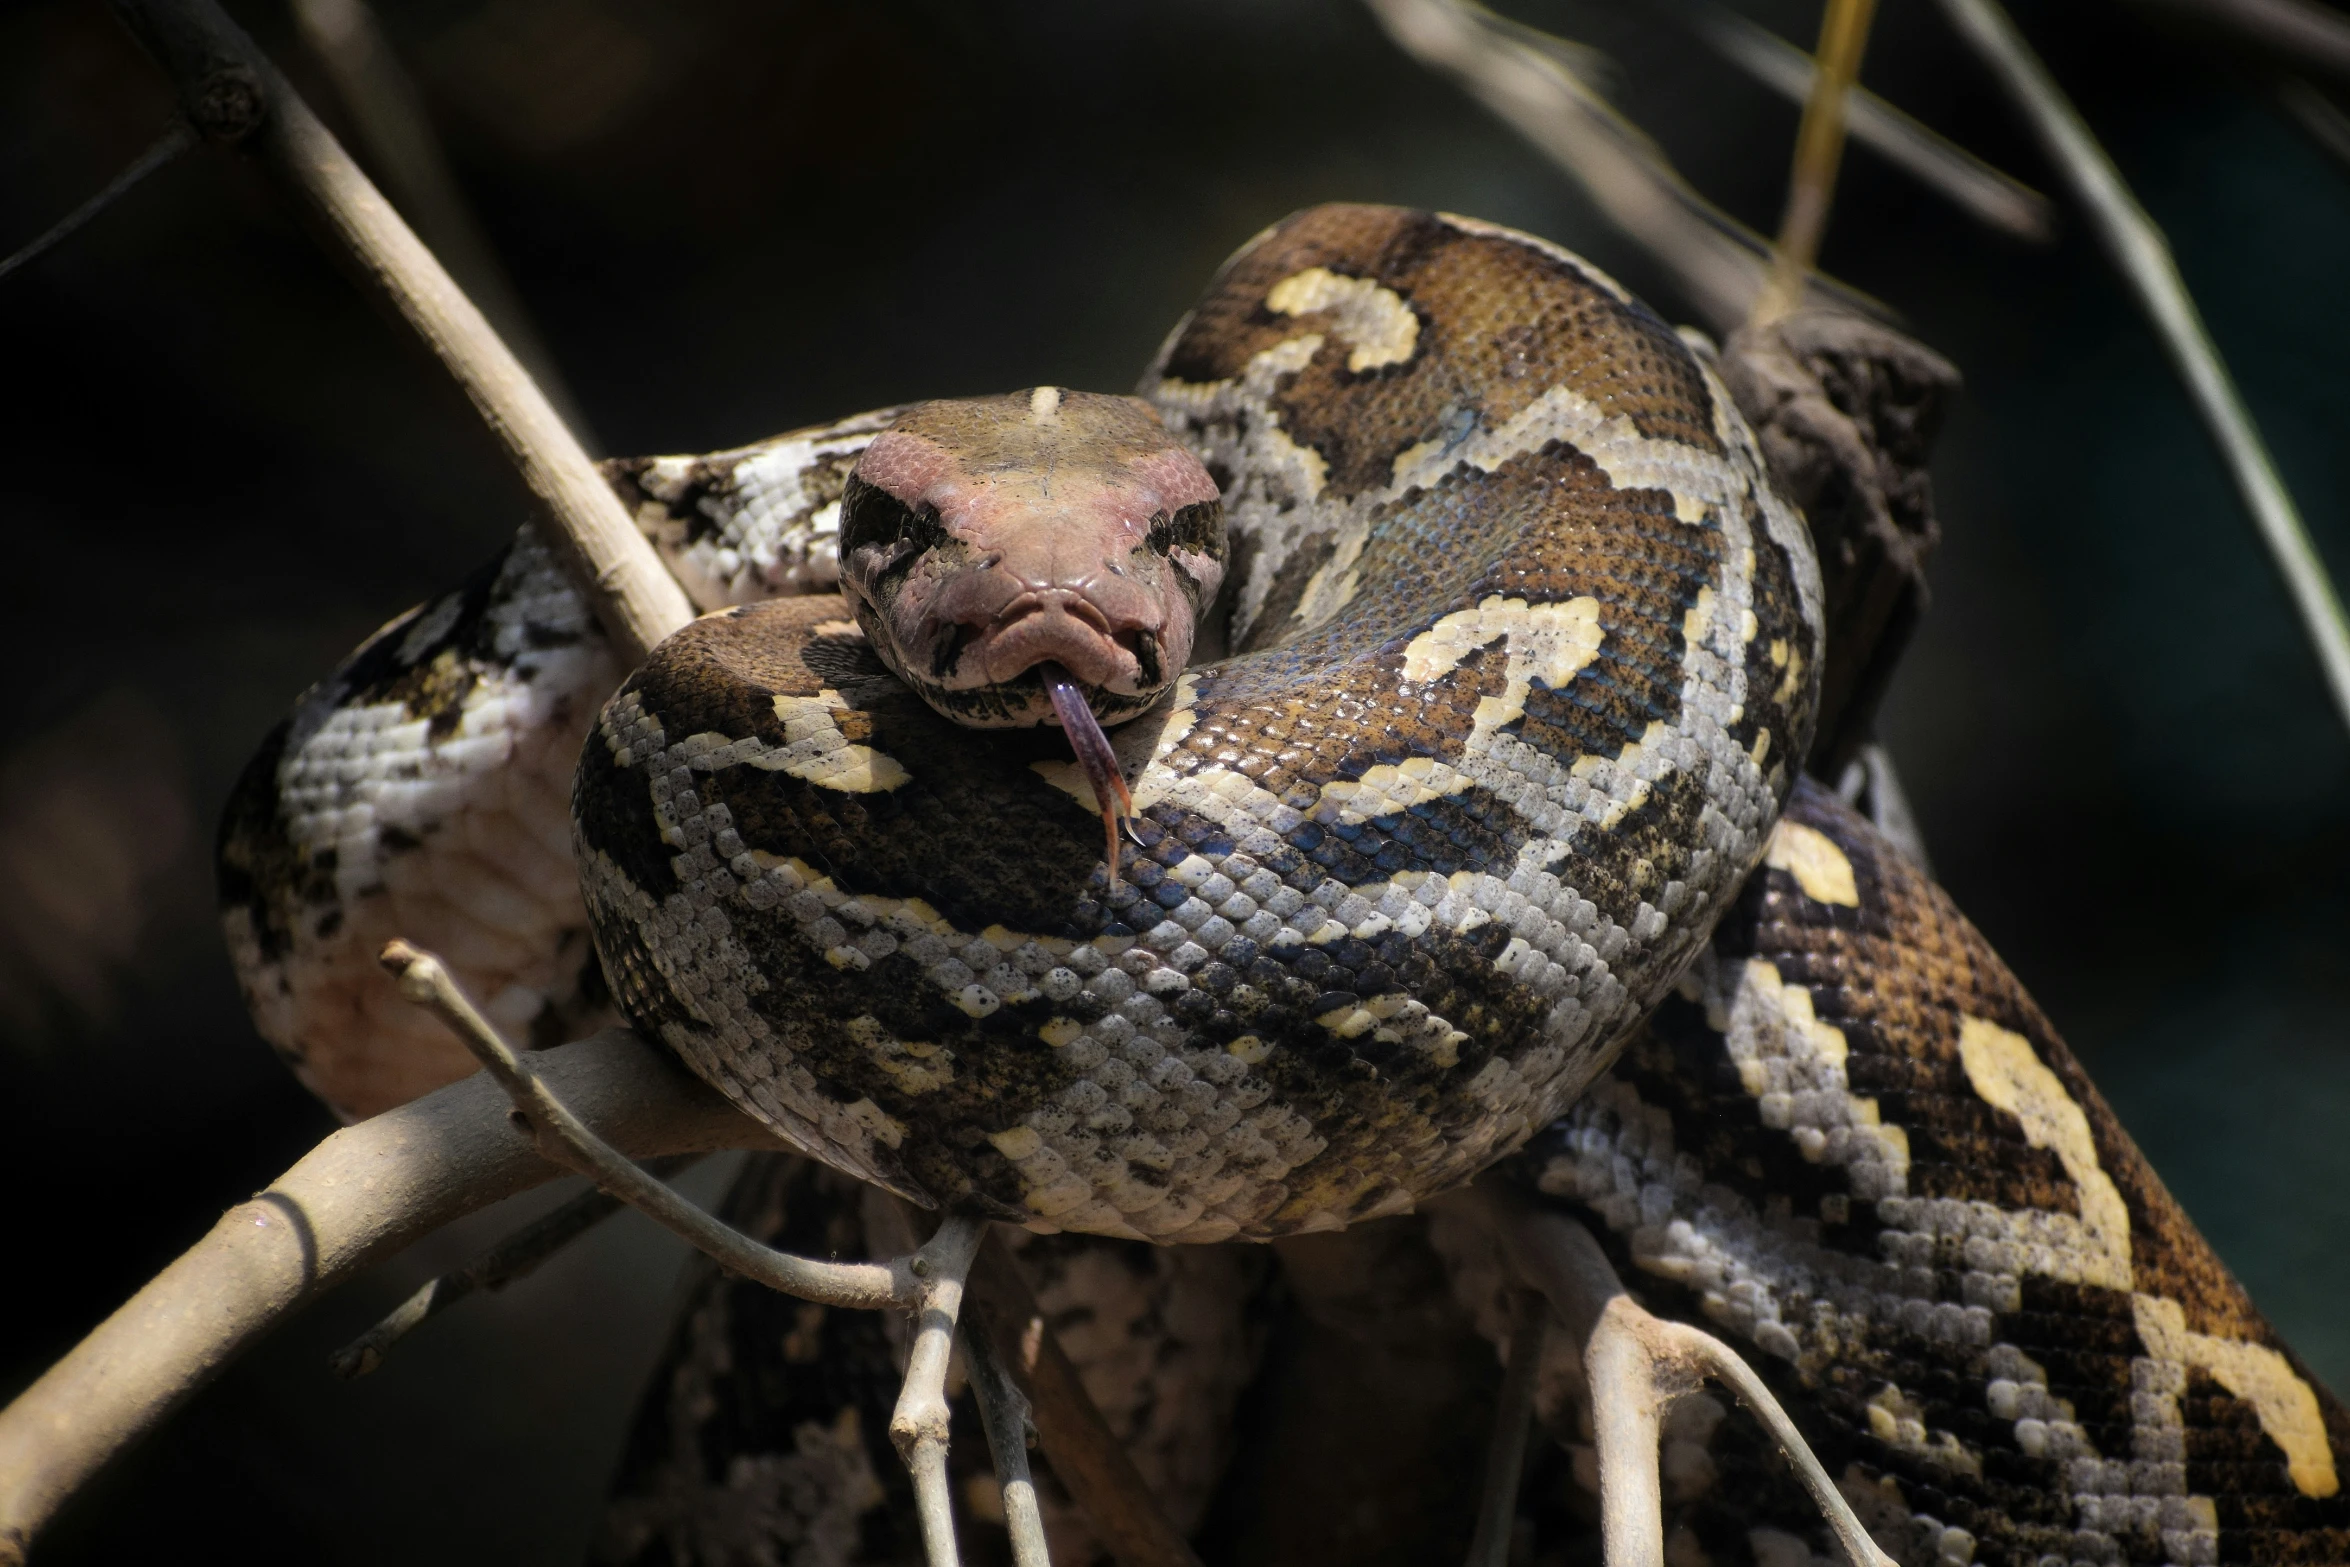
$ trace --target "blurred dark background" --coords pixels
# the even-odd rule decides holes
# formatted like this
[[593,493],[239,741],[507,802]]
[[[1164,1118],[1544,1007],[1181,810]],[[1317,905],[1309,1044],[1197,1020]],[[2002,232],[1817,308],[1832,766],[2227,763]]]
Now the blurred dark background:
[[[706,450],[889,401],[1051,382],[1122,391],[1218,259],[1283,212],[1329,198],[1435,205],[1531,229],[1584,251],[1680,319],[1668,278],[1506,130],[1403,59],[1346,0],[831,0],[417,0],[383,10],[481,221],[608,453]],[[212,822],[243,757],[299,690],[376,625],[479,564],[524,513],[521,489],[459,397],[234,159],[202,151],[155,177],[64,249],[0,284],[10,412],[0,423],[0,645],[11,717],[0,733],[0,1165],[14,1194],[0,1273],[0,1395],[19,1388],[169,1258],[331,1128],[249,1029],[209,909]],[[1824,262],[1891,305],[1969,378],[1936,463],[1947,544],[1933,564],[1935,599],[1884,723],[1940,874],[2065,1030],[2171,1187],[2320,1375],[2350,1392],[2350,752],[2279,586],[2163,359],[2076,222],[2045,250],[1989,235],[1856,149]],[[319,1306],[234,1370],[69,1512],[40,1559],[103,1562],[203,1544],[256,1562],[575,1561],[673,1296],[678,1250],[628,1218],[518,1288],[434,1323],[364,1384],[334,1383],[324,1357],[418,1281],[513,1222],[491,1214]],[[2339,580],[2350,564],[2350,178],[2278,113],[2263,69],[2130,4],[2042,0],[2018,14],[2162,224]],[[96,0],[21,0],[0,16],[0,250],[22,242],[102,184],[162,129],[170,104],[157,76]],[[1621,102],[1702,189],[1751,225],[1775,226],[1796,113],[1701,51],[1647,4],[1518,8],[1619,62]],[[2025,179],[2054,188],[2010,113],[1923,0],[1885,6],[1864,74],[1872,87]],[[280,5],[234,8],[332,122],[343,113]],[[1749,0],[1748,14],[1807,42],[1817,3]]]

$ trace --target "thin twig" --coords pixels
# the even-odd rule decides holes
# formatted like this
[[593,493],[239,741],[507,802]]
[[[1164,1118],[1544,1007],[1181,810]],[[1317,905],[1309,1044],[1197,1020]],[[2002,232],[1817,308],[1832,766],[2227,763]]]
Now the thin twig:
[[689,601],[541,390],[447,273],[263,55],[213,0],[113,0],[114,8],[172,80],[189,120],[211,140],[247,147],[314,212],[457,380],[548,512],[554,545],[626,663],[640,662],[645,651],[693,618]]
[[1027,1457],[1033,1431],[1029,1405],[986,1332],[966,1331],[962,1341],[976,1399],[991,1451],[1015,1567],[1050,1567],[1049,1552],[1043,1529],[1040,1506]]
[[1995,0],[1942,0],[1944,12],[2005,88],[2084,207],[2110,258],[2141,303],[2216,444],[2294,603],[2342,720],[2350,725],[2350,621],[2292,501],[2175,265],[2164,235],[2131,192],[2087,125]]
[[982,1247],[972,1274],[968,1315],[973,1333],[987,1333],[997,1354],[1021,1382],[1032,1403],[1040,1445],[1053,1470],[1091,1523],[1097,1539],[1120,1567],[1200,1567],[1199,1558],[1169,1520],[1118,1438],[1111,1432],[1043,1316],[1026,1281],[1001,1241],[991,1235]]
[[404,69],[367,0],[292,0],[292,10],[305,42],[323,64],[366,152],[390,188],[405,216],[517,358],[584,446],[592,443],[588,427],[557,366],[458,185],[417,86]]
[[1547,1300],[1521,1300],[1518,1324],[1511,1337],[1506,1368],[1497,1402],[1477,1520],[1465,1567],[1508,1567],[1529,1430],[1532,1422],[1544,1336],[1549,1317]]
[[2328,95],[2305,80],[2289,77],[2275,83],[2275,96],[2279,105],[2308,138],[2338,164],[2350,168],[2350,115]]
[[[58,1507],[126,1446],[155,1427],[250,1344],[316,1297],[449,1222],[561,1174],[512,1121],[505,1092],[485,1075],[477,1075],[331,1135],[257,1197],[230,1210],[208,1235],[158,1275],[0,1413],[0,1564],[17,1560]],[[599,1135],[641,1157],[741,1147],[774,1150],[776,1139],[710,1088],[623,1029],[534,1054],[534,1069]]]
[[2143,9],[2168,11],[2202,22],[2270,55],[2274,64],[2301,71],[2319,71],[2343,81],[2350,81],[2350,20],[2332,8],[2307,0],[2139,0]]
[[[507,1236],[466,1266],[427,1281],[366,1332],[331,1357],[330,1368],[339,1379],[361,1378],[378,1369],[390,1348],[427,1321],[478,1291],[496,1292],[532,1273],[544,1262],[623,1206],[610,1194],[591,1188]],[[645,1161],[647,1170],[665,1180],[697,1162],[698,1154]]]
[[196,136],[185,120],[175,117],[165,131],[113,180],[39,236],[0,261],[0,280],[25,266],[69,238],[151,174],[163,167],[195,144]]
[[[2033,243],[2047,243],[2054,234],[2053,206],[2045,195],[1945,137],[1856,82],[1846,92],[1847,134],[1984,225]],[[1799,105],[1809,100],[1817,79],[1816,61],[1805,51],[1745,17],[1706,0],[1694,4],[1674,2],[1664,8],[1719,55],[1763,85]]]
[[1812,88],[1805,100],[1796,143],[1785,211],[1775,248],[1772,274],[1754,309],[1750,324],[1762,326],[1790,314],[1802,301],[1806,279],[1816,264],[1832,200],[1844,142],[1847,96],[1857,78],[1876,0],[1829,0],[1823,17]]
[[914,1480],[917,1512],[929,1567],[958,1567],[948,1463],[951,1411],[945,1389],[966,1283],[974,1257],[985,1234],[984,1220],[951,1215],[913,1258],[910,1264],[923,1292],[915,1313],[915,1335],[900,1393],[892,1415],[889,1434]]
[[920,1308],[928,1304],[927,1288],[917,1270],[925,1254],[888,1263],[843,1264],[797,1257],[762,1245],[697,1207],[603,1141],[567,1107],[465,997],[438,958],[397,939],[384,948],[381,961],[407,999],[432,1011],[456,1034],[527,1119],[546,1158],[595,1181],[597,1186],[636,1207],[734,1272],[800,1298],[849,1309]]

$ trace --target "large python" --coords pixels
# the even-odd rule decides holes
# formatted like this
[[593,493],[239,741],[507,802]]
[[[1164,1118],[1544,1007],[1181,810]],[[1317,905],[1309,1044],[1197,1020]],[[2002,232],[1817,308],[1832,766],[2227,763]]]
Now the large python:
[[[1871,1492],[1890,1549],[1915,1560],[2341,1560],[2343,1411],[2273,1339],[2015,988],[1948,905],[1807,784],[1773,830],[1808,743],[1822,619],[1808,542],[1705,358],[1588,265],[1542,242],[1465,220],[1373,208],[1317,208],[1252,241],[1168,341],[1141,392],[1219,487],[1234,541],[1227,647],[1116,736],[1141,817],[1120,877],[1103,860],[1095,794],[1050,737],[957,731],[887,672],[843,604],[763,595],[830,585],[841,493],[888,412],[731,454],[620,465],[614,476],[712,615],[631,676],[577,753],[577,858],[613,990],[631,1018],[761,1118],[835,1166],[917,1198],[1055,1228],[1174,1241],[1276,1236],[1402,1213],[1545,1131],[1537,1178],[1629,1240],[1625,1259],[1781,1365],[1791,1404]],[[256,758],[223,832],[229,938],[264,1031],[333,1103],[362,1114],[457,1072],[410,1035],[352,955],[397,932],[445,948],[511,1027],[564,1038],[603,1003],[557,838],[556,764],[619,673],[528,534],[491,576],[386,628]],[[1639,1019],[1681,985],[1619,1074],[1586,1094]],[[1757,898],[1805,934],[1779,950],[1755,939]],[[1851,1075],[1874,1059],[1910,1096]]]

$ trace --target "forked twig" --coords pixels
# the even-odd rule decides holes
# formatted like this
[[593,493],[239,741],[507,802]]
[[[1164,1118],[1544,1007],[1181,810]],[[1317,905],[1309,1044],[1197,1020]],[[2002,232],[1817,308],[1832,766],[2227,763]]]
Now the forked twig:
[[1996,0],[1942,0],[1943,9],[2016,103],[2043,147],[2082,204],[2111,260],[2139,300],[2214,440],[2288,590],[2338,711],[2350,724],[2350,620],[2257,429],[2180,276],[2162,231],[2137,201],[2096,138]]
[[646,651],[692,618],[692,605],[541,390],[463,292],[245,33],[211,0],[113,0],[114,8],[171,79],[191,123],[208,139],[248,149],[317,216],[456,379],[548,513],[554,547],[627,664],[639,663]]
[[890,1426],[890,1436],[914,1480],[917,1510],[929,1567],[955,1567],[957,1563],[948,1463],[951,1410],[945,1391],[967,1276],[986,1229],[982,1220],[950,1215],[908,1264],[925,1289],[915,1313],[916,1333]]
[[598,1187],[633,1205],[734,1272],[805,1300],[854,1309],[915,1309],[927,1303],[927,1286],[911,1265],[923,1253],[888,1264],[820,1262],[767,1248],[705,1212],[602,1141],[570,1111],[465,997],[438,959],[401,940],[385,947],[381,959],[407,999],[430,1010],[453,1030],[527,1120],[544,1158],[596,1181]]
[[1487,1227],[1517,1278],[1544,1296],[1574,1334],[1589,1385],[1600,1472],[1603,1549],[1608,1567],[1663,1567],[1664,1539],[1660,1474],[1660,1420],[1671,1403],[1711,1378],[1727,1385],[1786,1455],[1852,1567],[1894,1567],[1892,1559],[1876,1545],[1784,1409],[1743,1359],[1721,1341],[1691,1326],[1654,1317],[1631,1299],[1598,1243],[1583,1226],[1563,1214],[1538,1207],[1521,1192],[1489,1179],[1443,1201]]

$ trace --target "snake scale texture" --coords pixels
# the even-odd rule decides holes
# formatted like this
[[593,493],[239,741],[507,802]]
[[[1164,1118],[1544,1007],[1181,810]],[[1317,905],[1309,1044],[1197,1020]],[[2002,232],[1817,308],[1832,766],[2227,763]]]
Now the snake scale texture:
[[[345,1114],[367,1114],[462,1073],[463,1057],[401,1014],[368,958],[394,933],[440,948],[502,1024],[543,1044],[578,1035],[617,1007],[751,1112],[833,1167],[910,1196],[1054,1230],[1177,1243],[1276,1238],[1398,1215],[1501,1158],[1601,1232],[1653,1307],[1723,1331],[1766,1372],[1888,1551],[1914,1563],[2350,1561],[2339,1471],[2350,1418],[2278,1340],[2162,1188],[2029,999],[1942,894],[1799,768],[1810,741],[1824,611],[1808,538],[1708,359],[1598,272],[1544,242],[1465,220],[1376,207],[1308,211],[1244,246],[1163,348],[1140,392],[1218,486],[1231,539],[1225,607],[1172,692],[1112,735],[1138,814],[1113,876],[1093,792],[1052,732],[958,729],[887,670],[835,586],[841,496],[893,409],[733,452],[612,464],[614,482],[708,615],[611,691],[622,671],[530,532],[474,584],[391,624],[307,698],[250,767],[222,829],[223,918],[261,1030]],[[1674,1489],[1676,1562],[1809,1560],[1819,1529],[1733,1419],[1687,1436],[1714,1467]],[[1461,1303],[1499,1334],[1489,1261],[1438,1223]],[[813,1561],[873,1560],[835,1505]],[[1573,1443],[1573,1366],[1546,1379],[1545,1412]],[[773,1537],[814,1527],[776,1493]]]

